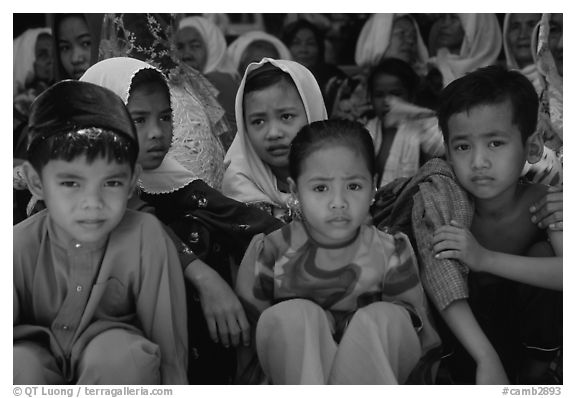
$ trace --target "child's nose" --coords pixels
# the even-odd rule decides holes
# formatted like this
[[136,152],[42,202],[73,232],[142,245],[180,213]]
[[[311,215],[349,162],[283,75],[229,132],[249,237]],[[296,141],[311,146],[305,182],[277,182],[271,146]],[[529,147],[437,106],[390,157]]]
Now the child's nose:
[[268,134],[267,134],[269,139],[277,139],[283,137],[284,133],[282,128],[283,127],[278,124],[279,123],[271,122],[269,127]]
[[333,196],[332,197],[330,204],[330,208],[334,210],[343,209],[347,208],[347,203],[346,199],[342,193],[340,192],[335,192]]
[[98,188],[92,188],[94,189],[87,190],[82,204],[85,209],[99,209],[103,207],[103,199],[101,190]]
[[81,49],[75,46],[74,48],[73,46],[72,61],[73,63],[80,64],[86,61],[85,52]]
[[490,163],[486,153],[482,150],[478,149],[473,152],[472,161],[472,168],[475,169],[480,169],[488,167]]

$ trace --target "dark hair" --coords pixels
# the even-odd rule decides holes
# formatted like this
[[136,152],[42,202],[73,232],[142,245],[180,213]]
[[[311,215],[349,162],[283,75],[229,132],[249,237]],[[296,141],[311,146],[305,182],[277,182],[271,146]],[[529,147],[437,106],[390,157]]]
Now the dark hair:
[[285,26],[282,37],[282,40],[287,47],[290,47],[297,33],[302,30],[306,29],[310,30],[313,34],[315,38],[318,48],[318,58],[316,62],[318,65],[324,62],[325,45],[324,40],[324,35],[320,29],[314,24],[304,19],[300,19]]
[[335,120],[326,120],[316,121],[302,127],[291,143],[291,147],[289,155],[289,169],[291,178],[296,181],[301,172],[301,166],[305,159],[317,150],[331,146],[345,146],[349,148],[360,152],[366,161],[368,169],[371,175],[374,176],[376,171],[375,160],[375,152],[372,139],[368,131],[359,123],[354,121],[333,119]]
[[256,49],[267,50],[274,53],[276,55],[271,58],[277,58],[280,56],[278,50],[271,42],[264,40],[255,40],[248,45],[244,51],[243,56],[244,58],[244,56],[248,51]]
[[270,63],[267,63],[257,69],[251,71],[246,78],[243,95],[245,97],[248,93],[265,89],[278,83],[284,81],[292,85],[296,88],[296,86],[292,78],[289,73],[283,71]]
[[120,164],[129,163],[131,170],[133,171],[138,155],[138,146],[135,142],[124,135],[110,130],[94,127],[89,127],[60,134],[54,135],[34,141],[29,148],[27,153],[29,161],[36,171],[40,174],[45,165],[52,160],[61,160],[69,162],[80,156],[85,155],[89,164],[98,158],[104,158],[109,161],[115,161]]
[[437,115],[445,143],[449,142],[448,120],[452,115],[463,112],[469,112],[472,108],[482,105],[499,104],[509,100],[512,106],[512,122],[518,126],[524,143],[536,129],[539,103],[538,96],[532,84],[525,76],[518,72],[508,70],[500,66],[488,66],[474,71],[452,82],[445,88],[440,93]]
[[420,81],[419,77],[409,63],[396,58],[383,58],[370,72],[367,83],[369,95],[372,96],[374,82],[379,75],[389,75],[397,77],[407,91],[411,100],[413,100],[416,94]]
[[136,89],[146,84],[153,83],[159,83],[165,87],[166,93],[170,98],[170,93],[168,85],[163,73],[157,69],[151,68],[145,68],[139,70],[132,79],[130,89],[131,93]]

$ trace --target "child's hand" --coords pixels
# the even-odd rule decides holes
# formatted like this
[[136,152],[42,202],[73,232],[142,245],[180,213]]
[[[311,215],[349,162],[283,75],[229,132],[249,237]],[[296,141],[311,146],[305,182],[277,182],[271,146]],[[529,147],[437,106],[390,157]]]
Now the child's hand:
[[479,244],[470,231],[459,224],[455,221],[451,221],[449,225],[443,225],[435,230],[432,242],[434,247],[435,257],[439,259],[455,259],[462,262],[475,271],[480,271],[489,253],[490,252]]
[[563,231],[563,187],[549,187],[546,195],[532,206],[529,208],[532,215],[531,220],[533,223],[537,224],[539,228],[545,229],[548,228],[554,231]]
[[226,347],[232,346],[236,347],[243,343],[247,347],[250,343],[250,326],[248,322],[243,308],[237,296],[230,286],[215,272],[211,276],[206,278],[202,284],[197,285],[200,296],[200,300],[211,338],[215,342],[219,342]]
[[510,384],[509,380],[503,367],[499,359],[495,358],[497,359],[491,360],[486,360],[477,362],[476,375],[476,385],[503,385]]

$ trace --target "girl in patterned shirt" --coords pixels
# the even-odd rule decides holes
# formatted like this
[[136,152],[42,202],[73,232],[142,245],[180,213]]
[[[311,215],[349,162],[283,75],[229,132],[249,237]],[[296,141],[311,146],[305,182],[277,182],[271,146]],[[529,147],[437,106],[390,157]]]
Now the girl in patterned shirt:
[[417,261],[408,238],[402,233],[391,235],[377,229],[370,224],[369,209],[374,197],[376,183],[374,149],[370,135],[360,124],[350,121],[329,120],[314,122],[303,127],[292,142],[289,158],[289,181],[296,217],[291,223],[268,235],[260,234],[254,237],[241,264],[236,286],[237,292],[253,325],[255,347],[261,367],[272,384],[394,384],[412,382],[432,382],[436,367],[429,359],[439,346],[439,338],[429,322],[426,302],[418,274]]

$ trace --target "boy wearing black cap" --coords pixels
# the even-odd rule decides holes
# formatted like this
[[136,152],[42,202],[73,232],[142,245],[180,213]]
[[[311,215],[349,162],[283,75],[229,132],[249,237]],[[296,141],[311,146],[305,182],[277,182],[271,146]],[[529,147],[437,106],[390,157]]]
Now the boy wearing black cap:
[[125,209],[141,169],[136,164],[139,149],[134,126],[122,100],[109,90],[90,83],[67,80],[56,84],[44,92],[32,105],[28,136],[28,160],[23,167],[28,186],[34,195],[45,202],[47,208],[15,226],[13,233],[13,290],[14,384],[186,384],[187,363],[186,304],[182,272],[176,250],[157,219],[151,215]]

